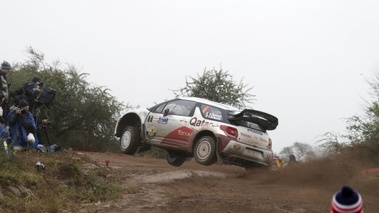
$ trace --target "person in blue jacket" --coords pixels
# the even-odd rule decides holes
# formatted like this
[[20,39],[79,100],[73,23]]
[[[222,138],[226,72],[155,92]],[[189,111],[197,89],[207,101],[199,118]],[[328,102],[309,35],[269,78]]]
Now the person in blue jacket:
[[36,132],[36,124],[32,114],[29,110],[29,105],[27,101],[21,100],[16,108],[9,113],[7,117],[10,127],[11,140],[11,144],[14,150],[20,150],[27,147],[37,148],[38,144],[38,139],[35,138]]
[[5,124],[5,121],[1,115],[0,118],[0,140],[1,138],[0,145],[1,149],[7,153],[9,153],[8,144],[8,140],[10,135],[9,130],[10,127]]

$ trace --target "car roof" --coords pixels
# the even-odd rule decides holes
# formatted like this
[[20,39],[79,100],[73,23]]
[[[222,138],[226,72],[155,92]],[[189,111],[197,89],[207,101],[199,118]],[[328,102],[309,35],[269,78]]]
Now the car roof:
[[240,111],[242,111],[241,110],[235,107],[228,105],[220,103],[219,103],[202,98],[194,97],[180,97],[177,99],[188,100],[203,103],[205,104],[214,106],[225,110]]

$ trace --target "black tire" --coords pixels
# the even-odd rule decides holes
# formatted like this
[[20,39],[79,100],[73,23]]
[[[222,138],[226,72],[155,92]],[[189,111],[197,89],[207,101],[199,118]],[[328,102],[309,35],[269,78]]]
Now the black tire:
[[167,151],[167,155],[166,159],[169,164],[176,167],[180,167],[186,160],[187,157],[185,155],[178,152],[171,151]]
[[208,166],[211,165],[216,162],[217,158],[216,157],[216,143],[214,138],[209,136],[202,136],[196,143],[194,147],[194,157],[196,161],[200,164]]
[[131,126],[127,126],[124,130],[120,138],[120,148],[123,153],[133,155],[131,154],[135,154],[140,144],[140,135],[138,129],[138,128]]

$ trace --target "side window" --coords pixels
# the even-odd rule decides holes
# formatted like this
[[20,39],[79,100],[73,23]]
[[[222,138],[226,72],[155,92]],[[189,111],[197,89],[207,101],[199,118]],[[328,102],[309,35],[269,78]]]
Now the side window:
[[192,101],[182,100],[174,100],[176,101],[169,102],[165,107],[163,111],[167,109],[169,109],[169,115],[174,115],[189,116],[193,110],[195,106],[196,103]]
[[154,112],[157,113],[163,113],[163,108],[164,108],[166,104],[164,104],[166,103],[162,104],[155,109]]
[[219,121],[223,120],[222,113],[222,111],[218,108],[208,105],[201,105],[201,110],[203,117],[204,117],[208,119],[218,120]]

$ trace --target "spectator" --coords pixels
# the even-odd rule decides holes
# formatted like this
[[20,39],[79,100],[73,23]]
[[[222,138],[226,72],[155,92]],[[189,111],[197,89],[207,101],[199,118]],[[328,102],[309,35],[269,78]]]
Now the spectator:
[[353,190],[351,187],[347,186],[343,186],[343,188],[339,191],[334,194],[332,198],[331,207],[331,213],[363,213],[363,201],[359,193]]
[[297,161],[296,158],[294,154],[291,154],[289,157],[289,162],[294,163],[298,162]]
[[[41,118],[40,113],[41,113],[40,108],[36,108],[34,111],[34,119],[36,122],[36,130],[37,130],[36,134],[39,141],[39,144],[43,144],[42,137],[42,132],[48,131],[46,129],[46,128],[50,123],[50,121],[45,117],[46,118]],[[46,142],[50,143],[49,141]]]
[[284,160],[280,157],[275,157],[274,160],[275,167],[273,168],[277,169],[281,169],[283,168],[285,164]]
[[8,139],[10,135],[9,130],[9,126],[6,126],[5,123],[4,119],[1,116],[0,119],[0,131],[1,145],[1,149],[7,153],[9,153],[8,148]]
[[18,105],[18,106],[15,110],[10,112],[8,118],[9,118],[11,137],[11,143],[14,150],[20,150],[26,147],[30,147],[37,148],[38,144],[38,139],[39,138],[35,137],[36,133],[36,126],[35,121],[31,112],[29,112],[29,105],[27,101],[21,100]]
[[[10,122],[10,118],[15,112],[17,108],[18,110],[18,106],[20,101],[18,98],[13,98],[14,101],[12,106],[10,106],[9,112],[7,116],[6,114],[5,125],[9,127],[11,126]],[[8,146],[11,142],[10,141],[11,131],[9,128],[9,133]]]
[[10,126],[10,124],[9,120],[10,116],[14,114],[14,113],[11,112],[17,111],[15,110],[19,108],[18,107],[20,100],[17,98],[13,98],[13,104],[14,105],[10,106],[9,112],[6,116],[5,122],[7,126]]
[[10,71],[11,67],[9,63],[5,61],[1,64],[0,81],[0,101],[2,112],[0,113],[3,118],[5,119],[9,112],[9,86],[7,80],[7,76],[6,76]]
[[13,91],[13,95],[12,93],[14,99],[25,99],[29,104],[29,111],[33,113],[34,115],[34,109],[38,107],[36,101],[40,95],[41,91],[40,90],[43,85],[40,78],[38,77],[34,77],[33,76],[32,81],[28,82],[25,83],[22,87],[18,89]]

